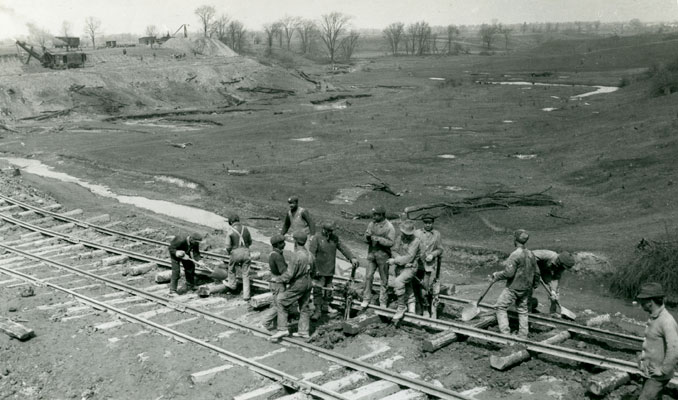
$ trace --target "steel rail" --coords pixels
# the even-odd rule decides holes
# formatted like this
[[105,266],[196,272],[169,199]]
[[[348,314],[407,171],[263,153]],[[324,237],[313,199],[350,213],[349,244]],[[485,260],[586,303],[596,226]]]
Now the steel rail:
[[[89,228],[107,234],[120,236],[132,240],[150,243],[166,247],[168,243],[99,226],[55,213],[0,194],[0,199],[44,215],[48,215],[60,220],[71,222],[79,226]],[[535,322],[542,325],[557,326],[571,330],[576,334],[577,330],[581,330],[615,338],[619,338],[639,344],[643,342],[643,338],[638,336],[605,330],[536,314],[530,314],[530,318]],[[441,294],[439,299],[460,304],[470,304],[474,301]],[[227,255],[210,252],[203,252],[204,255],[226,261],[230,259]],[[21,223],[28,229],[45,229],[12,218],[10,222]],[[167,267],[171,265],[163,260],[153,258],[141,259],[145,261],[154,262]],[[495,310],[491,304],[482,303],[478,305],[486,311]],[[60,235],[65,238],[70,236],[47,230],[43,230],[48,235]],[[347,278],[335,274],[335,281],[349,282]],[[261,268],[262,262],[253,261],[251,265],[255,268]],[[106,248],[101,245],[100,249],[113,252],[110,247]],[[89,246],[90,242],[79,240],[78,242]],[[380,283],[374,282],[374,286],[379,287]],[[364,281],[356,279],[357,284]],[[132,257],[131,251],[127,255]],[[1,219],[5,216],[0,214]]]
[[[452,331],[461,335],[503,345],[512,344],[523,345],[528,351],[549,355],[598,367],[618,370],[636,375],[642,375],[635,362],[608,357],[556,345],[542,343],[494,332],[447,320],[434,320],[410,313],[405,313],[406,320],[428,326]],[[373,305],[367,306],[378,315],[390,318],[395,314],[395,310]],[[677,373],[671,381],[671,383],[678,385]]]
[[296,391],[300,391],[324,399],[333,400],[351,400],[336,392],[281,371],[275,369],[266,365],[231,352],[221,347],[212,344],[149,320],[92,298],[78,293],[74,291],[39,279],[29,275],[0,266],[0,271],[13,276],[35,283],[36,285],[49,287],[61,291],[81,300],[85,303],[98,308],[110,311],[127,319],[153,328],[166,334],[186,340],[219,353],[235,364],[245,367],[261,375],[274,380],[280,384]]
[[[442,399],[455,399],[470,400],[471,398],[448,389],[439,387],[429,383],[406,377],[388,370],[370,365],[364,362],[346,357],[334,352],[294,339],[284,338],[283,340],[298,347],[348,368],[363,372],[371,376],[386,380]],[[188,311],[194,314],[200,315],[210,320],[221,323],[230,327],[254,333],[258,336],[266,337],[271,335],[266,331],[210,313],[195,307],[174,302],[160,296],[137,289],[132,286],[99,276],[90,272],[20,250],[4,244],[0,243],[0,247],[5,250],[61,269],[65,269],[104,282],[110,287],[148,299],[182,312]],[[7,270],[0,266],[0,270]]]

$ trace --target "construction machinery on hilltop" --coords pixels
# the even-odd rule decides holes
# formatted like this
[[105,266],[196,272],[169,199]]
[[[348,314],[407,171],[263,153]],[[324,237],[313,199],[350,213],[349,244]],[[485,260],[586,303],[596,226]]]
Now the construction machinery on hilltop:
[[87,58],[85,53],[79,52],[60,52],[48,51],[43,47],[42,54],[35,50],[33,46],[17,40],[16,45],[21,49],[27,53],[25,64],[29,64],[31,58],[34,58],[40,62],[42,66],[53,69],[62,69],[83,67]]

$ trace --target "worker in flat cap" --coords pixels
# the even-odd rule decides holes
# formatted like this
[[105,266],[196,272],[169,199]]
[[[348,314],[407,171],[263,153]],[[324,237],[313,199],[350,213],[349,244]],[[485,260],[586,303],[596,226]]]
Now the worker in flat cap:
[[269,330],[274,330],[277,325],[277,314],[278,310],[277,299],[278,295],[285,290],[285,284],[278,281],[287,268],[287,264],[284,257],[283,250],[285,246],[285,238],[281,235],[273,235],[270,239],[272,250],[269,256],[268,261],[271,274],[271,278],[269,282],[269,286],[272,296],[272,304],[265,314],[262,323],[263,327]]
[[662,399],[662,393],[669,382],[673,378],[678,360],[678,325],[675,319],[666,309],[664,305],[665,291],[660,283],[649,282],[642,285],[636,297],[642,308],[648,313],[650,317],[646,326],[644,340],[639,360],[639,368],[642,374],[646,379],[639,395],[638,400],[649,400]]
[[527,231],[520,229],[515,231],[513,237],[515,249],[504,263],[506,268],[502,271],[492,273],[492,281],[506,280],[506,286],[497,300],[495,306],[499,329],[502,334],[509,335],[510,331],[507,310],[511,305],[515,304],[519,319],[519,328],[518,337],[526,339],[529,333],[528,308],[528,303],[533,290],[539,282],[540,278],[535,256],[526,246],[529,236]]
[[394,287],[397,298],[397,308],[393,319],[396,323],[403,318],[406,311],[415,312],[414,303],[410,301],[411,297],[413,301],[415,296],[409,294],[413,292],[411,284],[418,270],[423,268],[421,257],[422,253],[422,248],[420,240],[416,236],[414,222],[407,220],[401,223],[399,227],[400,234],[398,235],[392,248],[392,257],[387,260],[388,264],[394,266],[396,278]]
[[286,285],[286,289],[279,294],[277,300],[277,332],[269,339],[273,341],[278,341],[284,337],[289,336],[288,323],[289,310],[294,304],[298,304],[300,315],[298,325],[298,330],[292,335],[304,339],[310,338],[310,313],[311,280],[310,275],[312,264],[312,258],[305,246],[307,239],[306,233],[299,231],[292,234],[295,242],[294,252],[288,266],[284,273],[280,276],[271,278],[271,282],[281,283]]
[[326,221],[322,223],[321,233],[312,237],[310,242],[309,251],[314,260],[312,272],[313,296],[313,302],[315,309],[311,319],[314,320],[320,319],[321,315],[333,312],[330,306],[333,298],[332,283],[336,270],[336,258],[338,250],[350,261],[354,269],[358,267],[358,261],[347,246],[342,242],[336,234],[336,224],[332,221]]
[[280,233],[284,236],[289,233],[292,234],[296,232],[303,232],[309,237],[315,234],[315,225],[309,213],[305,208],[299,207],[299,198],[296,196],[292,196],[287,199],[289,209],[284,220],[283,226]]
[[550,312],[552,316],[557,316],[560,311],[558,303],[560,294],[560,282],[563,272],[570,269],[575,265],[575,261],[572,255],[568,251],[563,251],[559,253],[549,250],[533,250],[539,270],[542,279],[550,290],[549,297],[551,301],[550,308]]
[[389,276],[389,266],[387,262],[392,253],[391,249],[395,242],[396,236],[395,228],[386,218],[386,209],[382,206],[377,206],[372,209],[372,220],[368,225],[364,236],[368,246],[367,264],[365,279],[365,284],[361,306],[365,310],[372,300],[372,290],[373,278],[376,271],[379,271],[381,283],[379,298],[379,305],[383,307],[388,307],[388,297],[387,293]]
[[249,274],[251,259],[249,248],[252,243],[251,235],[247,227],[241,224],[239,214],[231,214],[228,218],[228,222],[230,226],[230,231],[226,238],[226,252],[229,254],[227,286],[233,291],[237,288],[237,270],[239,269],[241,274],[243,286],[242,294],[245,301],[249,300],[250,296],[250,281]]
[[415,235],[421,243],[422,249],[420,257],[423,268],[417,271],[417,279],[413,283],[414,289],[424,317],[430,317],[432,312],[431,307],[433,297],[439,293],[440,287],[438,280],[440,275],[441,259],[443,252],[442,242],[440,232],[433,228],[435,217],[427,213],[421,217],[423,228],[415,230]]
[[186,290],[191,291],[196,290],[195,285],[195,268],[196,264],[201,265],[200,261],[202,257],[200,253],[199,246],[203,239],[203,235],[196,232],[189,235],[181,234],[175,235],[169,244],[168,248],[171,261],[171,266],[172,272],[169,291],[169,296],[172,297],[176,296],[178,283],[180,276],[180,264],[183,268],[185,273],[186,285]]

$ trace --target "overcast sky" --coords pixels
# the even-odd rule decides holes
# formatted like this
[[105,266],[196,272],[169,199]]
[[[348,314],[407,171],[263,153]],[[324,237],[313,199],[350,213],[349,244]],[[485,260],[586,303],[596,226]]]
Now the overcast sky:
[[264,23],[273,21],[285,15],[298,16],[315,19],[321,15],[333,11],[339,11],[353,16],[352,25],[356,28],[382,28],[392,22],[399,21],[407,23],[425,19],[430,25],[467,24],[480,24],[495,19],[502,23],[584,21],[626,21],[636,18],[646,22],[678,20],[678,0],[246,0],[218,0],[212,1],[166,0],[0,0],[0,39],[13,38],[27,34],[26,23],[32,22],[54,34],[60,33],[63,20],[71,22],[74,35],[82,35],[85,17],[94,16],[102,21],[102,29],[105,34],[124,33],[142,34],[148,25],[155,25],[163,32],[170,29],[173,33],[181,24],[187,23],[192,31],[199,30],[199,23],[193,11],[201,4],[214,5],[219,13],[224,13],[243,22],[248,30],[259,30]]

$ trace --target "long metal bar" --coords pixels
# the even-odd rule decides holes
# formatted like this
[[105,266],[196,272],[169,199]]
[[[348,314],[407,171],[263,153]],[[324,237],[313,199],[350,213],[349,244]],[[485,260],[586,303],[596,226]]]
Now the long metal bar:
[[[66,216],[36,207],[0,194],[0,199],[37,212],[44,215],[48,215],[60,220],[74,223],[106,234],[115,235],[142,242],[152,243],[158,245],[167,246],[167,243],[160,241],[110,229],[91,224]],[[642,337],[587,326],[536,314],[531,314],[530,317],[534,322],[544,325],[560,327],[564,329],[583,330],[596,333],[605,336],[624,339],[639,344],[643,341]],[[439,299],[451,302],[462,304],[469,304],[474,301],[441,294]],[[204,252],[205,255],[222,260],[228,260],[229,256],[211,252]],[[138,258],[150,262],[155,262],[163,266],[170,266],[164,260],[152,258],[146,259]],[[492,305],[485,303],[481,303],[479,307],[485,311],[495,310]],[[24,227],[34,230],[43,229],[27,223],[22,223]],[[335,281],[348,282],[347,278],[339,276],[335,276]],[[254,268],[261,267],[262,263],[256,261],[252,263]],[[45,230],[46,234],[55,235],[62,235],[57,232]],[[112,252],[111,248],[97,247]],[[12,218],[11,223],[22,222]],[[125,254],[131,257],[133,253],[130,252]],[[359,283],[362,281],[356,278],[355,282]],[[87,245],[85,241],[79,241],[79,242]],[[380,286],[376,281],[373,285]],[[124,254],[119,252],[115,251],[118,254]],[[63,235],[65,237],[69,235]]]
[[34,282],[39,285],[46,286],[66,293],[77,298],[90,305],[111,311],[128,319],[154,328],[159,331],[194,343],[223,355],[230,361],[236,364],[247,368],[259,374],[276,381],[282,385],[298,391],[304,392],[323,399],[350,400],[350,399],[336,392],[294,376],[249,359],[199,339],[154,322],[108,304],[78,293],[74,291],[39,279],[23,273],[0,266],[0,271],[10,275],[16,276],[28,281]]
[[[461,394],[448,389],[439,387],[429,383],[409,378],[385,369],[376,367],[360,361],[346,357],[334,352],[301,341],[285,338],[286,342],[302,348],[324,358],[349,368],[363,372],[369,375],[396,383],[400,385],[420,391],[429,395],[444,399],[455,399],[470,400],[470,398]],[[0,243],[0,248],[10,252],[54,266],[58,268],[65,269],[97,280],[104,281],[107,285],[119,290],[134,294],[178,310],[191,312],[232,327],[256,333],[260,336],[270,336],[269,332],[207,312],[198,308],[173,302],[155,294],[147,293],[131,286],[107,278],[101,277],[86,271],[14,248]],[[0,266],[0,270],[6,269]]]

